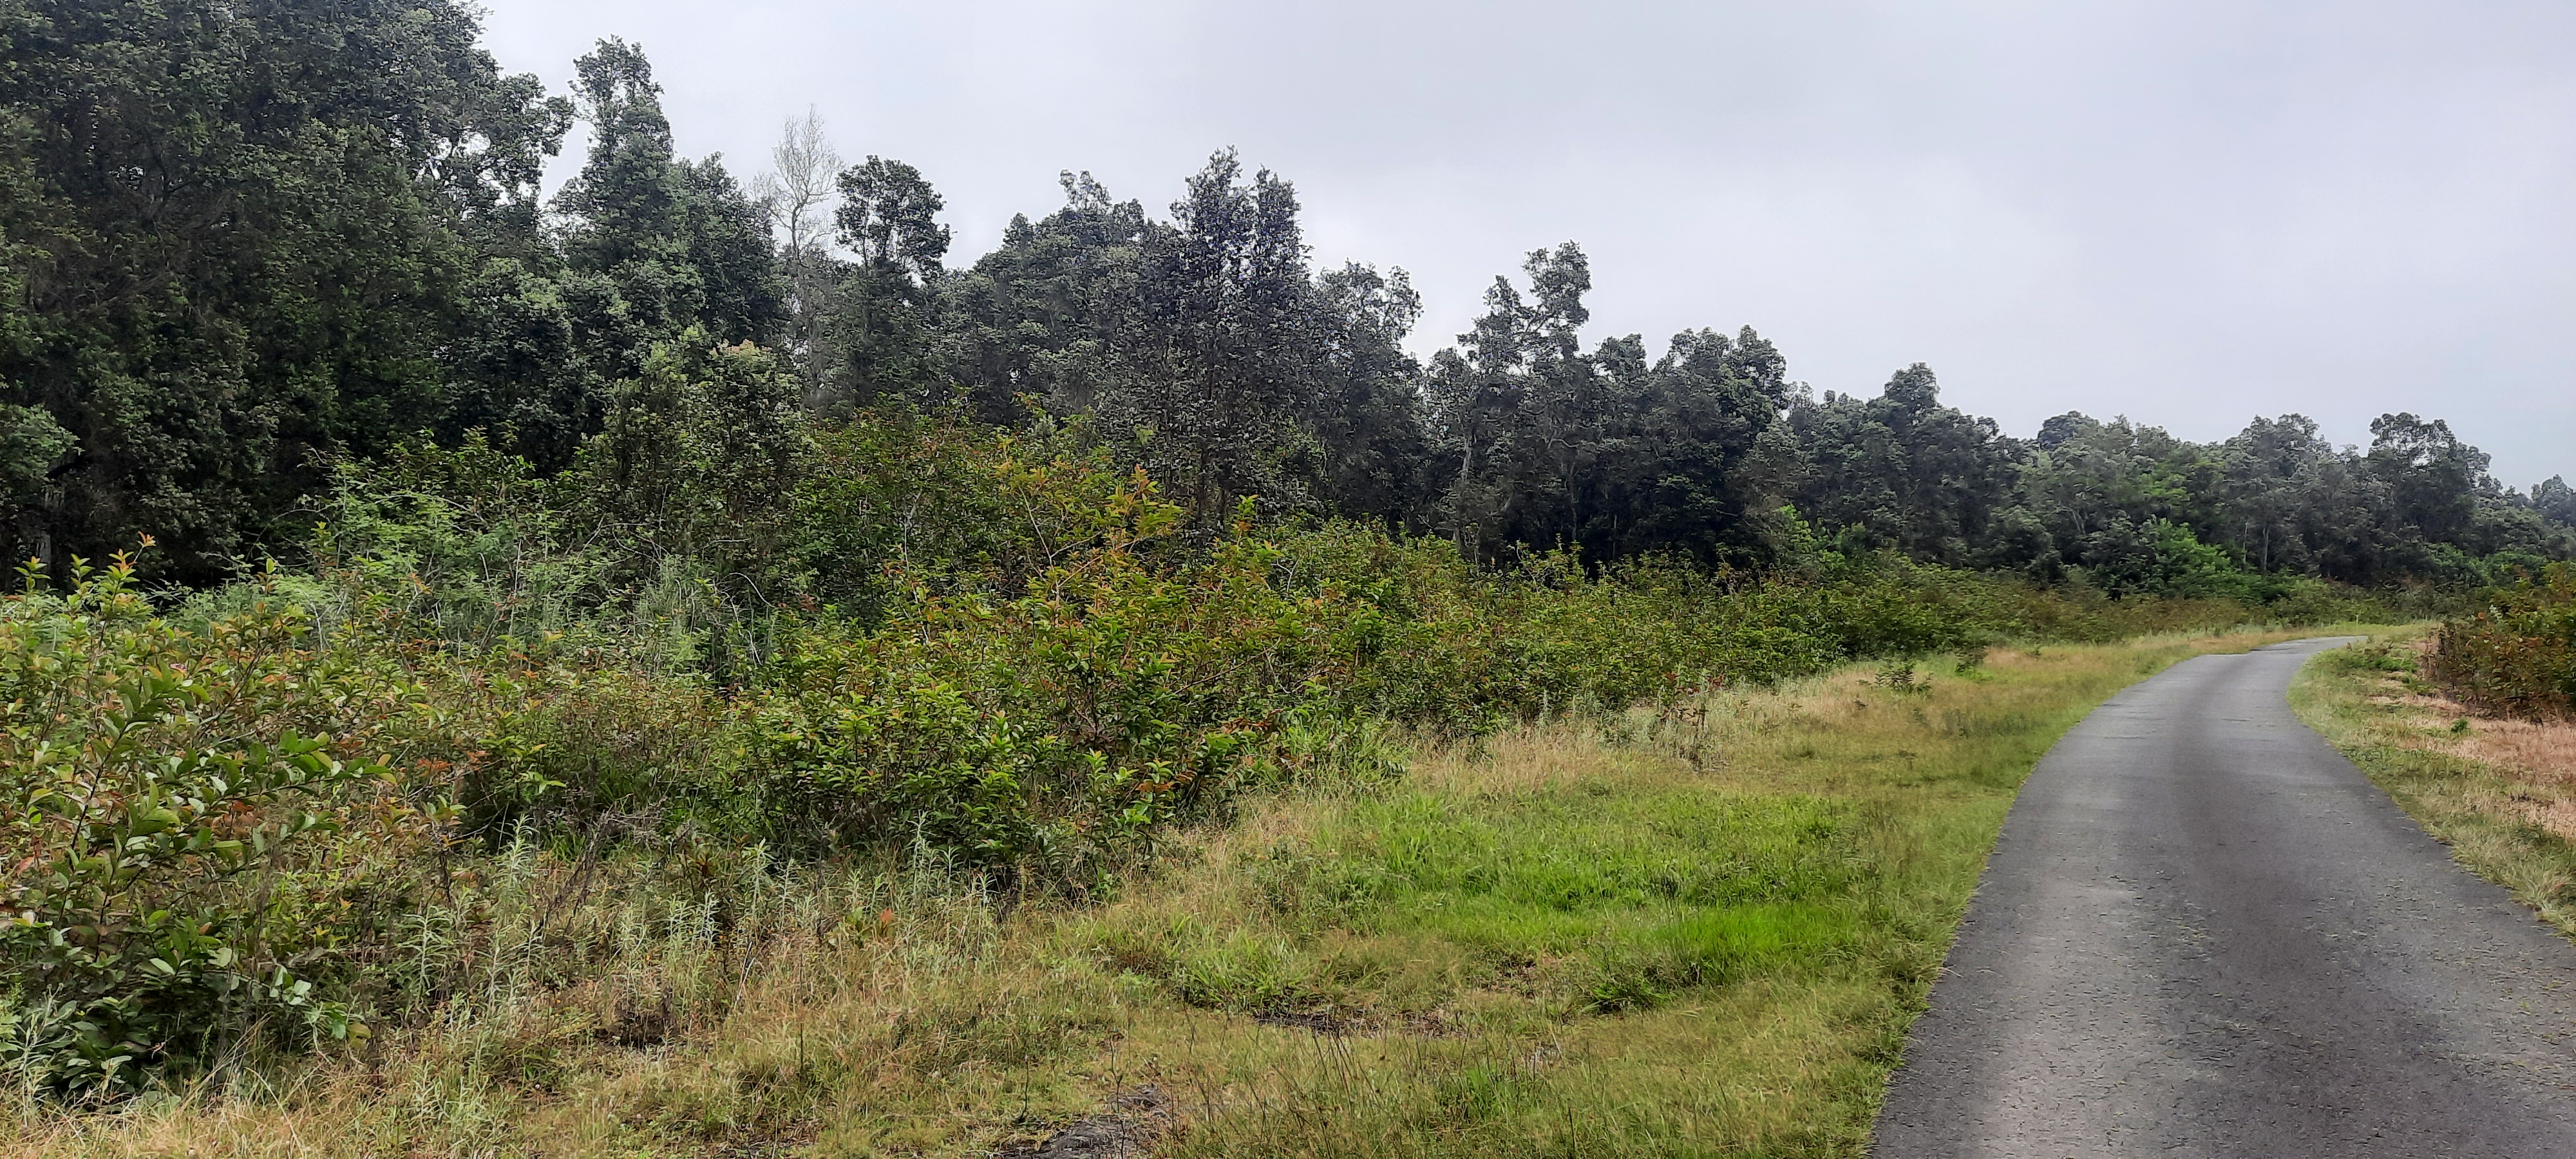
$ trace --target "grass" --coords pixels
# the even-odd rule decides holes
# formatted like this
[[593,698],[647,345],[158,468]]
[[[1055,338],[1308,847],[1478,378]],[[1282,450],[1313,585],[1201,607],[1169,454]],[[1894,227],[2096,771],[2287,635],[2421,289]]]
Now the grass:
[[2294,634],[2248,632],[1997,652],[1980,665],[1854,667],[1780,689],[1724,692],[1666,711],[1552,721],[1457,746],[1423,746],[1399,780],[1286,791],[1245,806],[1231,824],[1182,834],[1114,900],[1084,908],[1023,906],[932,865],[699,867],[636,856],[591,872],[533,853],[476,884],[487,985],[449,998],[447,1018],[302,1065],[87,1115],[6,1103],[0,1147],[12,1153],[126,1155],[964,1155],[1025,1150],[1069,1124],[1175,1156],[1860,1155],[1883,1087],[2015,791],[2055,738],[2115,690],[2197,652],[2240,650]]
[[2305,668],[2291,690],[2293,707],[2471,870],[2505,887],[2562,933],[2576,938],[2576,722],[2518,720],[2476,715],[2419,674],[2430,627],[2373,628],[2371,643],[2327,654]]

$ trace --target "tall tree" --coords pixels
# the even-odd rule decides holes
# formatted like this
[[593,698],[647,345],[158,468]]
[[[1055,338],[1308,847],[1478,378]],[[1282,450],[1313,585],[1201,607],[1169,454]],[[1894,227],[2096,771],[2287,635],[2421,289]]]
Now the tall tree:
[[1485,311],[1459,339],[1459,348],[1435,360],[1429,396],[1457,468],[1445,501],[1452,532],[1472,552],[1488,553],[1509,544],[1571,547],[1582,529],[1590,463],[1604,441],[1613,397],[1595,359],[1580,348],[1580,329],[1590,318],[1582,297],[1591,287],[1588,260],[1578,245],[1568,243],[1527,253],[1522,267],[1531,288],[1526,296],[1506,277],[1497,277],[1484,296]]
[[2534,486],[2531,491],[2531,502],[2534,508],[2550,521],[2567,528],[2576,529],[2576,487],[2571,487],[2562,476],[2553,476],[2547,480]]
[[529,77],[505,77],[478,46],[474,12],[447,0],[353,0],[325,5],[259,0],[19,0],[0,8],[8,67],[0,70],[0,216],[6,227],[6,306],[0,306],[0,397],[19,445],[13,470],[41,472],[41,483],[12,485],[8,501],[20,551],[101,555],[152,533],[165,547],[151,563],[195,580],[298,533],[300,501],[324,479],[318,456],[370,454],[440,415],[449,353],[471,330],[461,300],[482,254],[533,249],[536,168],[561,138],[563,110]]
[[1603,559],[1646,551],[1681,551],[1707,562],[1760,563],[1768,559],[1779,531],[1774,514],[1781,484],[1759,455],[1762,440],[1791,398],[1786,360],[1748,325],[1733,337],[1708,329],[1677,333],[1651,370],[1610,371],[1612,379],[1634,381],[1616,438],[1598,453],[1604,491],[1596,503],[1600,516],[1582,535],[1588,552]]
[[1854,535],[1862,545],[1889,547],[1925,559],[1954,564],[1972,563],[2001,526],[1996,522],[2006,501],[2019,446],[2001,434],[1993,420],[1970,416],[1939,403],[1937,379],[1927,365],[1916,363],[1893,376],[1879,397],[1867,400],[1827,392],[1821,405],[1795,406],[1790,415],[1801,461],[1794,499],[1800,511],[1825,527]]
[[1485,310],[1468,332],[1458,335],[1458,346],[1442,349],[1432,360],[1425,382],[1425,400],[1438,446],[1448,460],[1442,505],[1451,538],[1470,559],[1477,558],[1494,532],[1488,525],[1512,506],[1511,489],[1499,468],[1507,442],[1516,430],[1526,359],[1520,327],[1528,308],[1508,278],[1498,277],[1484,295]]
[[641,48],[612,37],[575,62],[577,107],[591,131],[591,148],[582,170],[557,196],[556,208],[573,219],[564,244],[571,269],[606,281],[625,317],[589,320],[595,330],[610,336],[620,324],[641,334],[615,335],[606,356],[615,359],[613,377],[632,377],[650,343],[694,324],[723,342],[774,340],[785,317],[785,293],[769,246],[765,209],[746,195],[715,156],[693,162],[678,157],[651,68]]
[[1420,363],[1403,349],[1402,342],[1421,316],[1421,300],[1403,269],[1382,273],[1372,267],[1350,262],[1315,279],[1311,331],[1316,350],[1313,386],[1290,401],[1293,415],[1319,446],[1323,459],[1319,487],[1331,506],[1340,513],[1418,530],[1425,526],[1425,502],[1434,483],[1431,443],[1424,421]]
[[1061,173],[1066,205],[1036,223],[1017,215],[1005,228],[1000,247],[943,281],[939,343],[945,365],[965,389],[969,412],[988,422],[1012,426],[1028,418],[1022,400],[1034,400],[1055,416],[1089,413],[1103,396],[1105,383],[1119,375],[1116,335],[1135,308],[1138,273],[1148,234],[1158,229],[1137,200],[1117,201],[1089,174]]
[[1257,495],[1289,509],[1311,506],[1313,477],[1320,465],[1309,441],[1298,439],[1288,411],[1309,379],[1308,274],[1294,187],[1264,168],[1245,181],[1242,164],[1231,150],[1217,154],[1187,183],[1185,196],[1171,206],[1172,224],[1148,232],[1140,252],[1136,298],[1119,331],[1124,365],[1117,391],[1101,399],[1100,410],[1119,429],[1143,432],[1146,464],[1161,473],[1202,521],[1219,517],[1241,496]]
[[494,409],[516,437],[516,448],[548,471],[567,465],[583,440],[599,431],[618,383],[640,377],[651,351],[694,327],[714,343],[774,343],[784,330],[788,298],[769,240],[765,208],[746,195],[714,155],[697,162],[678,157],[649,62],[640,47],[611,37],[576,61],[575,104],[592,137],[582,170],[556,195],[555,208],[567,217],[560,270],[527,272],[533,283],[512,287],[507,294],[527,304],[519,313],[542,322],[547,339],[564,336],[559,362],[544,363],[513,383],[516,394]]
[[2257,418],[2219,449],[2222,465],[2217,497],[2223,513],[2219,540],[2232,545],[2249,565],[2260,572],[2305,571],[2316,565],[2311,542],[2319,489],[2327,477],[2339,476],[2333,445],[2319,435],[2315,420],[2293,414],[2274,419]]
[[862,406],[889,399],[933,401],[945,394],[948,380],[936,356],[932,330],[937,323],[935,293],[951,238],[950,229],[935,220],[945,202],[914,166],[873,156],[839,174],[838,241],[854,253],[854,262],[841,278],[832,326],[841,363],[839,385],[845,400]]
[[2371,472],[2390,486],[2398,514],[2426,538],[2439,541],[2454,539],[2467,530],[2476,508],[2476,496],[2490,460],[2486,454],[2458,439],[2444,420],[2423,420],[2410,413],[2385,414],[2371,422],[2373,441],[2366,460]]
[[773,169],[756,181],[752,195],[769,209],[778,247],[781,272],[788,293],[786,351],[796,365],[808,409],[819,409],[827,403],[822,391],[829,366],[839,359],[826,324],[835,312],[836,285],[840,272],[830,250],[832,216],[826,209],[834,198],[843,160],[828,140],[820,115],[810,108],[805,116],[786,121],[779,143],[772,148]]

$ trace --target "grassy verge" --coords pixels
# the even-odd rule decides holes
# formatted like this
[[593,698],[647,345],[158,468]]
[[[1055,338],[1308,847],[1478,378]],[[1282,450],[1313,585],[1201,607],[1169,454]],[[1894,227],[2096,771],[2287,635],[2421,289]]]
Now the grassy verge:
[[695,866],[681,859],[579,868],[531,854],[463,886],[483,909],[480,988],[448,996],[448,1017],[237,1088],[140,1100],[111,1115],[67,1115],[18,1101],[0,1125],[0,1146],[27,1153],[138,1155],[813,1155],[1025,1153],[1061,1131],[1175,1155],[1858,1155],[1878,1099],[2015,790],[2046,746],[2111,692],[2190,654],[2243,649],[2295,633],[2240,633],[1997,652],[1980,665],[1847,669],[1774,691],[1717,693],[1676,712],[1561,721],[1419,754],[1399,781],[1284,793],[1246,805],[1231,823],[1182,834],[1110,904],[1017,909],[967,875],[883,866]]
[[2576,937],[2576,723],[2528,721],[2481,716],[2447,697],[2419,671],[2430,628],[2418,625],[2399,629],[2370,629],[2372,642],[2321,656],[2301,673],[2291,692],[2292,704],[2309,724],[2332,742],[2471,870],[2506,887],[2563,933]]

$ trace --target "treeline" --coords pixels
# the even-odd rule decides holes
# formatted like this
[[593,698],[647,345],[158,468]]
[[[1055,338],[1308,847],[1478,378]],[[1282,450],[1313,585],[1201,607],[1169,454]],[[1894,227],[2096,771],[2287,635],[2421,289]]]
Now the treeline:
[[[269,554],[302,554],[340,467],[422,442],[488,445],[546,479],[571,471],[604,483],[601,517],[626,527],[668,523],[679,505],[761,522],[738,504],[777,495],[818,432],[862,414],[898,412],[1071,436],[1156,479],[1202,540],[1253,496],[1261,519],[1336,514],[1450,539],[1472,560],[1503,561],[1570,546],[1595,564],[1656,553],[1740,566],[1772,565],[1817,542],[2126,593],[2268,597],[2290,576],[2363,584],[2465,584],[2576,548],[2576,494],[2561,480],[2512,491],[2439,420],[2382,416],[2365,451],[2334,448],[2300,415],[2259,420],[2217,445],[2070,412],[2026,440],[1941,403],[1928,367],[1900,369],[1878,397],[1812,396],[1758,333],[1688,330],[1654,351],[1637,335],[1587,341],[1589,270],[1574,244],[1529,253],[1518,281],[1498,277],[1472,330],[1426,361],[1404,349],[1421,304],[1401,270],[1311,265],[1290,183],[1219,153],[1161,216],[1071,173],[1060,210],[1011,222],[994,252],[956,264],[934,186],[910,165],[876,156],[845,166],[812,119],[790,125],[768,171],[746,186],[720,158],[680,155],[643,52],[613,39],[581,59],[569,95],[499,71],[462,6],[369,0],[332,4],[17,0],[0,8],[10,67],[0,74],[0,477],[19,550],[56,568],[155,536],[165,577],[204,584]],[[760,577],[811,594],[862,585],[884,560],[805,553],[797,571]],[[577,118],[592,138],[584,167],[547,201],[537,179]],[[714,458],[703,495],[677,473],[680,442]]]

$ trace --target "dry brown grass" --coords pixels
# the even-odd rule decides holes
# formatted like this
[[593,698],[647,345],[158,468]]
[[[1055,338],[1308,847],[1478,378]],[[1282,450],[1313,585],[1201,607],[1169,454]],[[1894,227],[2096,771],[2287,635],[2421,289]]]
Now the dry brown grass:
[[[2380,733],[2389,742],[2411,751],[2440,754],[2479,767],[2494,784],[2476,789],[2477,805],[2487,811],[2518,816],[2566,840],[2576,841],[2576,722],[2484,716],[2404,672],[2382,674],[2377,688],[2368,693],[2369,702],[2391,710]],[[2401,648],[2420,670],[2431,648],[2429,639],[2407,640]]]
[[2373,644],[2303,671],[2292,698],[2304,718],[2340,748],[2471,869],[2505,886],[2564,932],[2576,937],[2576,722],[2481,717],[2417,675],[2429,645],[2425,625],[2375,631]]

